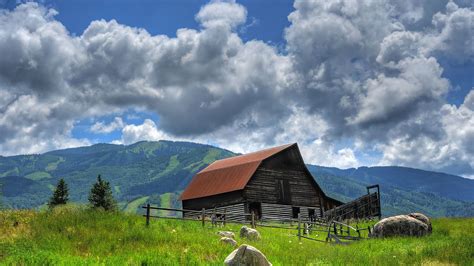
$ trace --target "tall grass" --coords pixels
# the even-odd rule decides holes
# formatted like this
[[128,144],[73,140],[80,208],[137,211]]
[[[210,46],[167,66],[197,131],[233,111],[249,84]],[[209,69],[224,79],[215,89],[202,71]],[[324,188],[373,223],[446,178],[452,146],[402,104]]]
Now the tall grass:
[[[162,219],[152,220],[149,227],[145,227],[144,218],[136,215],[120,213],[109,213],[76,206],[67,206],[50,211],[41,212],[29,211],[0,211],[0,263],[10,265],[26,264],[83,265],[97,264],[108,265],[209,265],[220,265],[233,248],[219,243],[218,230],[232,230],[238,234],[239,225],[229,225],[223,228],[202,227],[200,222]],[[421,238],[400,238],[364,240],[347,246],[332,245],[304,239],[299,243],[294,231],[266,228],[258,228],[263,240],[254,242],[235,237],[239,244],[247,243],[260,249],[274,265],[356,265],[445,264],[474,265],[474,219],[435,219],[433,223],[433,235]],[[326,237],[321,233],[320,238]]]

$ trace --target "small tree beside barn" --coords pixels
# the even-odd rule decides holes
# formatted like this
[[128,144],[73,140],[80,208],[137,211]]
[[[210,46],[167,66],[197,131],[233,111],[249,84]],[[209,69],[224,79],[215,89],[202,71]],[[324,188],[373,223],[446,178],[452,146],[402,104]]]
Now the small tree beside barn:
[[[296,143],[294,143],[216,161],[198,173],[192,180],[181,196],[183,209],[195,210],[208,209],[215,209],[219,212],[246,213],[254,213],[259,219],[288,219],[295,218],[299,215],[304,218],[321,217],[326,211],[344,203],[327,196],[316,182],[306,167]],[[236,216],[236,219],[243,219],[244,216]]]

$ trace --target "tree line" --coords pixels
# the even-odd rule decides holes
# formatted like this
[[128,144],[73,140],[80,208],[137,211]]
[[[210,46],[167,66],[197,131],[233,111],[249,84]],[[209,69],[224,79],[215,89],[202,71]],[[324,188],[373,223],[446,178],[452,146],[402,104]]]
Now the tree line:
[[[90,204],[93,208],[101,208],[107,211],[112,211],[117,209],[117,203],[113,196],[109,181],[102,180],[101,175],[98,175],[96,183],[93,184],[89,193],[88,200]],[[66,204],[69,200],[69,189],[67,184],[64,179],[61,178],[58,183],[48,203],[49,208],[54,208],[55,206],[62,205]]]

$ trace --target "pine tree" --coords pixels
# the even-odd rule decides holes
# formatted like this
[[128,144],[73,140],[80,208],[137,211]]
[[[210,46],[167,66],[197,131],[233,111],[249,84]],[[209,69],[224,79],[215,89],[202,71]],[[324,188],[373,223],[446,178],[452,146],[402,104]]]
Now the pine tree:
[[98,174],[97,181],[93,186],[89,194],[89,201],[93,208],[102,208],[107,211],[116,210],[117,206],[115,199],[113,197],[111,188],[109,182],[102,180],[101,176]]
[[69,198],[68,199],[69,195],[68,193],[69,191],[67,185],[64,179],[60,179],[53,194],[48,203],[48,207],[52,208],[58,205],[65,204],[68,202]]

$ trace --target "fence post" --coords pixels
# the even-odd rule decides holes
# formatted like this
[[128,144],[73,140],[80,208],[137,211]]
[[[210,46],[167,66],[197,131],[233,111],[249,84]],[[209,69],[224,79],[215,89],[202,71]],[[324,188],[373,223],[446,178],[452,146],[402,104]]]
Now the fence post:
[[337,226],[336,223],[333,223],[334,234],[337,235],[338,234],[337,230]]
[[223,225],[225,228],[226,224],[226,208],[224,208],[223,219]]
[[378,209],[378,217],[380,221],[381,219],[381,203],[380,199],[381,201],[380,188],[378,184],[377,185],[377,193]]
[[328,233],[326,238],[326,242],[331,241],[330,235],[331,229],[330,223],[328,226]]
[[252,228],[256,228],[255,219],[255,214],[252,210],[251,217],[251,226]]
[[359,229],[357,224],[356,223],[356,227],[359,239],[361,237]]
[[299,212],[298,215],[298,240],[301,241],[301,217]]
[[216,213],[216,209],[214,206],[213,212],[211,216],[211,222],[212,226],[217,226]]
[[202,225],[204,228],[205,224],[205,208],[202,208],[201,217],[202,221]]
[[369,237],[371,233],[371,229],[369,225],[368,227]]
[[149,226],[150,214],[150,204],[147,204],[146,209],[146,226]]

